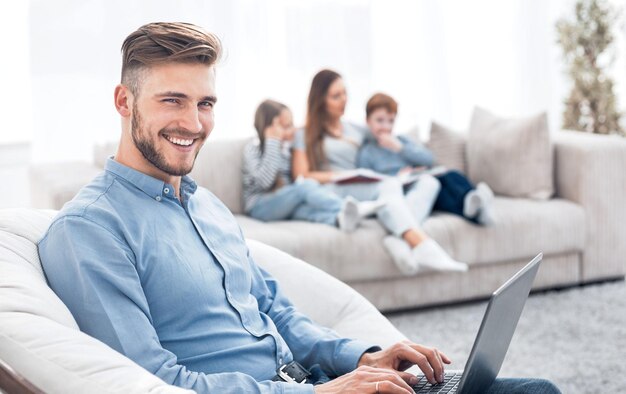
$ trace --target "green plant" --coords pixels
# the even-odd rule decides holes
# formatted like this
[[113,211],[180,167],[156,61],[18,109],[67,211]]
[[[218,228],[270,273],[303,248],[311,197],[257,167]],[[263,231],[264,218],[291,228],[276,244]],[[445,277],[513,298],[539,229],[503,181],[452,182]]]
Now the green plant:
[[614,60],[612,45],[614,38],[612,27],[619,19],[619,12],[602,0],[578,0],[575,5],[575,16],[573,20],[561,19],[557,22],[558,42],[562,48],[569,75],[573,83],[572,89],[568,97],[565,101],[565,109],[563,113],[563,128],[603,134],[619,134],[626,135],[626,131],[620,124],[621,113],[617,109],[617,100],[614,91],[614,83],[611,77],[607,75],[607,71]]

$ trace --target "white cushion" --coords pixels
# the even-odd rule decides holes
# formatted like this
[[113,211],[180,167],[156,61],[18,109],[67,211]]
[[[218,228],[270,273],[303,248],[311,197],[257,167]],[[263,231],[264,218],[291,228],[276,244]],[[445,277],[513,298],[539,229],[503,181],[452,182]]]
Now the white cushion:
[[451,170],[457,170],[464,173],[466,172],[466,156],[465,147],[466,143],[465,138],[461,133],[453,131],[442,125],[436,122],[432,122],[431,127],[429,140],[427,146],[432,152],[434,156],[436,164],[444,166]]
[[547,115],[544,113],[525,118],[515,119],[501,118],[481,108],[475,108],[471,121],[469,135],[467,142],[467,173],[471,180],[477,183],[481,181],[486,182],[496,194],[514,197],[541,199],[547,199],[551,197],[554,191],[552,149],[547,121]]

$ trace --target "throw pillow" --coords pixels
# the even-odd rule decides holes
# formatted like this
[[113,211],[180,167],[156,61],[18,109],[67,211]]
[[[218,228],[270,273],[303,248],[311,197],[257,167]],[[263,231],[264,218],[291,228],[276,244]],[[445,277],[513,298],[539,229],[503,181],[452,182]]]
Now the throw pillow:
[[449,169],[453,170],[457,170],[464,173],[466,172],[466,156],[465,149],[466,141],[463,135],[447,128],[436,122],[431,123],[430,137],[429,142],[425,145],[432,151],[435,158],[435,164],[444,166]]
[[501,118],[481,108],[475,108],[471,121],[467,145],[467,175],[475,182],[486,182],[495,193],[508,196],[538,199],[547,199],[551,197],[554,191],[553,178],[553,165],[552,150],[547,121],[547,116],[545,112],[531,117],[515,119]]

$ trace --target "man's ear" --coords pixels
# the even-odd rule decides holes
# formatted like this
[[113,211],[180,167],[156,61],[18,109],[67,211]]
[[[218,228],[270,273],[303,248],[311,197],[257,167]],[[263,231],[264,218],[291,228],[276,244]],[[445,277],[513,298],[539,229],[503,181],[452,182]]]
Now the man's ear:
[[131,101],[133,98],[131,93],[127,86],[120,84],[118,84],[115,89],[114,94],[114,101],[116,109],[122,117],[129,117],[131,114]]

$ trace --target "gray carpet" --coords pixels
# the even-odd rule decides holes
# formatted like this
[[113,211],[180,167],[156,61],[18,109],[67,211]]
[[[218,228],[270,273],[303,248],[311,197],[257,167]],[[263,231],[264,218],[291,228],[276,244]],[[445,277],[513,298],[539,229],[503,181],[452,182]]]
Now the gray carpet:
[[[565,393],[626,393],[626,283],[621,281],[535,294],[531,295],[526,305],[499,376],[504,377],[538,377],[550,379]],[[481,302],[472,304],[417,311],[389,314],[388,317],[397,328],[415,342],[438,347],[454,361],[451,368],[463,370],[487,303]]]

